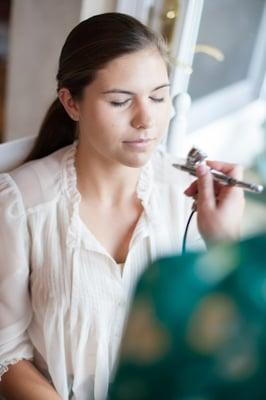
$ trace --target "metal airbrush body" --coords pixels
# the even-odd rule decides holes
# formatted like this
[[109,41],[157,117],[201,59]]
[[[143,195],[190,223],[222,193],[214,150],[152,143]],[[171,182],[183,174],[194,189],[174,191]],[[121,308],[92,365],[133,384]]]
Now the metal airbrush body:
[[[210,171],[213,176],[214,180],[219,182],[225,185],[236,186],[248,191],[255,193],[260,193],[265,189],[262,185],[244,182],[236,179],[232,177],[226,175],[214,169],[210,169]],[[196,167],[201,163],[206,161],[207,155],[203,152],[195,147],[192,147],[187,156],[186,163],[182,164],[173,163],[172,166],[188,173],[191,175],[196,176]]]

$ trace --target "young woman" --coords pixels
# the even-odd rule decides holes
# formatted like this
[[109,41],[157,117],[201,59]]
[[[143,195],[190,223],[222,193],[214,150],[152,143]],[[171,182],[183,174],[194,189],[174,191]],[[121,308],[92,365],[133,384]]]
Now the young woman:
[[[69,34],[61,52],[57,77],[58,85],[58,97],[48,111],[28,162],[12,172],[0,175],[0,266],[0,297],[0,358],[2,377],[1,390],[7,399],[31,400],[76,399],[104,399],[119,346],[124,322],[134,284],[146,265],[159,256],[175,251],[180,244],[184,230],[184,215],[178,215],[177,205],[184,195],[184,175],[173,170],[166,154],[155,150],[167,130],[171,109],[166,52],[163,41],[139,22],[131,17],[116,13],[95,16],[82,22]],[[198,226],[204,241],[234,238],[238,236],[243,207],[243,194],[239,189],[218,186],[214,187],[210,173],[203,166],[198,169],[198,181],[187,188],[186,195],[198,197]],[[240,179],[241,172],[237,166],[212,162],[211,166]]]

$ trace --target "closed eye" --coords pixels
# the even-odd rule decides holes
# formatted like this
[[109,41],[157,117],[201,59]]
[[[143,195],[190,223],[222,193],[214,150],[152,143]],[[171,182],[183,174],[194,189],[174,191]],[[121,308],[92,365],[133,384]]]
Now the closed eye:
[[131,99],[127,99],[127,100],[121,102],[115,101],[110,101],[110,104],[116,107],[121,107],[127,104]]
[[155,102],[160,103],[164,101],[164,98],[158,98],[150,97],[151,100]]

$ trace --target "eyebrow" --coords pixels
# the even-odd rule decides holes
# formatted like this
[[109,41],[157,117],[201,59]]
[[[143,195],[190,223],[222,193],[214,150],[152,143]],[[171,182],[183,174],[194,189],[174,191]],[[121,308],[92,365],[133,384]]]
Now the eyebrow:
[[[102,92],[102,94],[119,93],[131,95],[135,95],[136,93],[129,91],[115,88],[107,91]],[[153,92],[165,87],[170,87],[170,84],[163,84],[153,89],[151,92]]]

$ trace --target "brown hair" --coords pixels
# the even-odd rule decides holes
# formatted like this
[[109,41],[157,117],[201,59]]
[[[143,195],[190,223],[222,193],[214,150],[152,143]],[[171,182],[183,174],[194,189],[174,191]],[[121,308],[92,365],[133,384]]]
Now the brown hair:
[[[77,25],[69,34],[61,51],[57,76],[57,92],[62,88],[67,88],[70,92],[74,99],[78,100],[82,99],[83,89],[95,79],[97,71],[109,62],[116,58],[125,54],[151,47],[156,47],[167,63],[167,55],[166,46],[163,38],[153,32],[147,27],[131,16],[119,13],[105,13],[88,18]],[[26,161],[37,159],[45,156],[59,149],[72,143],[76,137],[76,122],[71,119],[57,97],[48,110],[41,126],[33,148]]]

